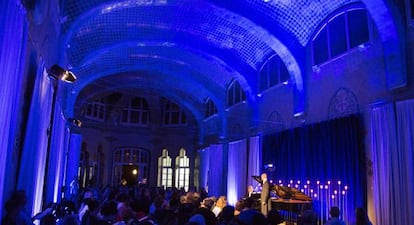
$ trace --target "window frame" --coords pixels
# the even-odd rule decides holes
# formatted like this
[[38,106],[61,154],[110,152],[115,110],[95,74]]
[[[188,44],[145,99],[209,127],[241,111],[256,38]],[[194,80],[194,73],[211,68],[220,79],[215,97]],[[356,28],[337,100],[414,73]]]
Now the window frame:
[[[149,105],[145,98],[141,97],[135,97],[131,99],[130,100],[127,105],[122,110],[120,121],[121,124],[128,125],[146,127],[148,127],[150,123],[150,114]],[[132,122],[132,115],[133,113],[137,113],[138,119],[139,117],[138,122]],[[132,104],[134,100],[138,100],[140,105],[136,106],[132,106],[134,105]],[[124,116],[126,112],[126,119]]]
[[158,188],[163,186],[164,188],[173,187],[173,177],[172,158],[168,155],[168,151],[167,149],[163,149],[162,154],[158,159],[158,169],[157,180],[157,184]]
[[[98,121],[103,121],[105,120],[106,110],[106,97],[97,97],[99,98],[95,98],[92,102],[87,103],[86,109],[84,115],[86,118]],[[96,113],[96,117],[95,115]]]
[[[326,20],[322,22],[313,36],[310,41],[311,55],[312,66],[315,73],[315,68],[319,68],[319,67],[350,53],[355,49],[364,48],[372,43],[374,36],[372,28],[373,24],[368,12],[366,8],[360,4],[356,5],[353,5],[342,8],[329,15]],[[363,10],[367,17],[367,22],[366,27],[368,34],[368,41],[358,44],[355,48],[350,46],[350,37],[351,37],[349,29],[350,24],[349,23],[349,12],[356,10]],[[347,45],[347,50],[332,57],[332,52],[330,28],[331,22],[335,20],[338,16],[342,16],[343,14],[345,21],[345,29]],[[326,47],[328,51],[328,59],[324,61],[317,63],[315,61],[315,54],[314,43],[324,29],[328,30],[327,31],[327,40]]]
[[[290,79],[290,75],[288,70],[285,64],[282,60],[279,55],[275,54],[271,55],[260,68],[258,74],[258,93],[263,93],[269,89],[270,89],[277,86],[288,83]],[[283,70],[286,70],[287,75],[286,79],[283,79],[282,74],[283,76]],[[262,86],[263,82],[262,81],[264,77],[266,80],[265,84],[263,85]],[[272,79],[276,80],[273,84]],[[275,66],[276,70],[272,70]],[[271,78],[275,76],[277,77],[273,78]],[[266,72],[266,74],[263,73]]]
[[186,155],[186,151],[183,147],[179,151],[179,156],[176,157],[175,162],[176,160],[175,169],[175,182],[174,186],[179,189],[184,187],[185,191],[189,191],[190,183],[190,161],[188,157]]
[[[179,105],[174,102],[167,99],[163,107],[162,114],[162,123],[164,127],[168,127],[187,126],[188,124],[188,119],[186,114],[184,110]],[[175,123],[174,121],[176,117],[177,121]]]
[[228,87],[226,90],[226,104],[227,108],[229,108],[240,103],[242,103],[246,102],[246,94],[240,84],[237,80],[233,80],[228,86]]
[[206,119],[218,114],[218,110],[216,106],[213,101],[209,98],[207,98],[204,105],[205,105],[205,119]]

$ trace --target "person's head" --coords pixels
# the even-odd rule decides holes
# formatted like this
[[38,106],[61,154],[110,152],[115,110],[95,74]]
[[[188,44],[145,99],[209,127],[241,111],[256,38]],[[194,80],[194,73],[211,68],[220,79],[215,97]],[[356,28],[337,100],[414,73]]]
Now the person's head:
[[275,225],[279,224],[283,222],[282,217],[278,210],[275,209],[271,209],[268,213],[266,220],[267,218],[267,224],[271,225]]
[[193,215],[191,218],[190,216],[189,222],[193,222],[198,225],[205,225],[206,223],[204,217],[200,214],[197,214]]
[[253,191],[253,186],[251,185],[250,184],[247,188],[248,193],[254,192]]
[[206,208],[211,210],[215,204],[214,200],[211,198],[207,198],[203,200],[203,204],[202,205]]
[[225,206],[222,211],[220,215],[220,220],[223,221],[231,221],[234,217],[235,208],[232,206],[228,206],[230,205],[226,206]]
[[13,193],[11,199],[13,201],[18,205],[22,207],[24,207],[26,205],[27,201],[27,196],[25,191],[23,190],[18,190],[14,192]]
[[340,211],[338,207],[334,206],[335,207],[331,207],[330,212],[331,217],[336,218],[338,218],[340,214]]
[[252,225],[262,225],[266,223],[266,218],[262,213],[258,213],[254,215],[252,219]]
[[79,219],[78,219],[77,215],[67,215],[63,217],[58,223],[58,225],[79,225],[80,223]]
[[242,211],[245,207],[245,201],[242,199],[241,199],[237,201],[235,205],[235,211],[239,211],[238,212]]
[[261,176],[261,180],[267,180],[267,174],[266,173],[262,173]]
[[227,204],[227,200],[226,196],[221,196],[217,199],[216,206],[220,208],[224,208]]

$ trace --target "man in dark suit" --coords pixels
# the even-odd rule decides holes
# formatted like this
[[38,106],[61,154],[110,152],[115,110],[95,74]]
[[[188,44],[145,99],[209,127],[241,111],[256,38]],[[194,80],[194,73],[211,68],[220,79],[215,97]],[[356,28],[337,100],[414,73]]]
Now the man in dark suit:
[[262,173],[261,176],[262,185],[261,198],[261,211],[266,217],[268,212],[271,208],[271,204],[270,191],[270,185],[267,179],[267,175],[266,173]]

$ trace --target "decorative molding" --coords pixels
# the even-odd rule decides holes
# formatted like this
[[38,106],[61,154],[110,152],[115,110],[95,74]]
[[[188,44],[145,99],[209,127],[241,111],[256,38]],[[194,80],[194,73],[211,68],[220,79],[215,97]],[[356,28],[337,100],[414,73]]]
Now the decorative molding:
[[335,118],[342,117],[359,112],[359,104],[355,94],[349,89],[347,88],[339,88],[336,92],[331,98],[328,110],[328,118],[330,119]]

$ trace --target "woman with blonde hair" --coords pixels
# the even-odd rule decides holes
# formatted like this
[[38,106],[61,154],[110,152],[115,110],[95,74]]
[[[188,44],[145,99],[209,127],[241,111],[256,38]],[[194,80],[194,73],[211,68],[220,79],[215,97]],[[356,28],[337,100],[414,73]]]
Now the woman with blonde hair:
[[218,216],[224,207],[227,206],[227,198],[224,196],[220,196],[217,200],[215,205],[212,210],[216,217],[218,217]]

